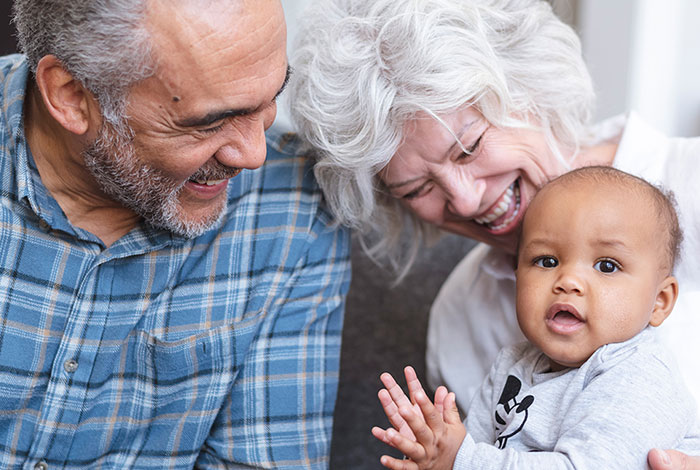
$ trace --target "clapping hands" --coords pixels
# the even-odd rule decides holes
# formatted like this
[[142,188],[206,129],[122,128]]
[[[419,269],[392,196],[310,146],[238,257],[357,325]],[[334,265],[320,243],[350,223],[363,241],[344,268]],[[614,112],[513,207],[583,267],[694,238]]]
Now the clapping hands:
[[376,438],[397,449],[405,455],[406,459],[400,460],[387,455],[381,457],[382,466],[395,470],[428,470],[451,469],[460,446],[466,434],[466,430],[461,421],[456,405],[454,393],[449,393],[445,387],[439,387],[435,392],[434,403],[430,401],[412,367],[408,366],[404,371],[409,393],[408,397],[389,373],[382,374],[380,378],[385,388],[379,391],[378,396],[386,415],[392,427],[385,429],[374,427],[371,432]]

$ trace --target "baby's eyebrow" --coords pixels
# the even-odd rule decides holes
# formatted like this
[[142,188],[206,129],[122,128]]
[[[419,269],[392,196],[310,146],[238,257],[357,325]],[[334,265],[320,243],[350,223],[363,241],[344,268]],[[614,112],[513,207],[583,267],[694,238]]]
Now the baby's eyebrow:
[[597,240],[596,239],[596,243],[601,246],[606,247],[613,249],[624,250],[622,251],[632,252],[627,245],[623,240],[612,238],[601,238]]
[[540,246],[546,246],[551,244],[551,240],[547,238],[541,237],[537,237],[539,238],[533,238],[527,241],[528,242],[524,244],[523,243],[522,248],[528,248]]

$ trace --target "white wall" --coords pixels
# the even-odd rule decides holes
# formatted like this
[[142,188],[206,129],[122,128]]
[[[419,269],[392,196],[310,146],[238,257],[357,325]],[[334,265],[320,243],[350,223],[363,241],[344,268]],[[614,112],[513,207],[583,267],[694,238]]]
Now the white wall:
[[596,118],[600,119],[629,110],[635,110],[647,121],[669,135],[700,135],[700,30],[696,27],[700,14],[700,2],[692,0],[579,0],[575,24],[581,36],[584,53],[598,93],[598,110]]
[[[282,5],[284,10],[287,23],[287,49],[288,57],[291,57],[291,48],[297,33],[297,25],[298,21],[301,16],[304,9],[312,0],[281,0]],[[291,130],[292,126],[288,110],[290,104],[286,93],[282,93],[278,100],[278,111],[275,123],[276,128]]]

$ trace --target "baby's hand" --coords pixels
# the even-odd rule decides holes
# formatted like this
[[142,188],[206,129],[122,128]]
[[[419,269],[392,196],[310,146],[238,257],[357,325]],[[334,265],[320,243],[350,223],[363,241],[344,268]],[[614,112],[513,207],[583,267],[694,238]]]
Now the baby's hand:
[[[422,417],[420,409],[417,404],[412,404],[408,397],[404,393],[391,374],[385,372],[379,377],[385,388],[380,390],[378,394],[379,399],[385,413],[390,423],[393,427],[393,431],[397,431],[402,435],[411,440],[416,440],[412,430],[399,412],[400,407],[412,409],[415,414]],[[387,444],[392,445],[387,436],[386,431],[378,427],[374,427],[372,430],[373,435]]]
[[648,455],[648,462],[652,470],[700,470],[700,457],[691,457],[677,451],[671,450],[662,451],[658,449],[652,449]]
[[382,374],[381,379],[386,388],[378,393],[383,407],[393,427],[386,430],[376,427],[371,430],[374,436],[402,452],[410,460],[399,460],[386,455],[382,456],[381,462],[385,467],[396,470],[426,470],[451,469],[458,450],[467,432],[460,419],[453,393],[448,393],[446,387],[439,387],[435,395],[435,403],[431,403],[412,368],[407,366],[405,373],[411,399],[409,400],[390,374]]

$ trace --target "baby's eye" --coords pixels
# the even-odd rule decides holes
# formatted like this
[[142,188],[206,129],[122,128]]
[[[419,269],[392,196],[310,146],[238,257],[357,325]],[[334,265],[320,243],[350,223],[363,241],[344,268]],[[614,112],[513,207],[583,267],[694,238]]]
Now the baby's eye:
[[558,261],[555,257],[551,256],[539,256],[534,261],[534,265],[545,268],[553,268],[558,266]]
[[620,269],[620,265],[613,260],[608,259],[604,259],[597,262],[594,266],[595,269],[603,273],[612,273]]

